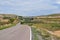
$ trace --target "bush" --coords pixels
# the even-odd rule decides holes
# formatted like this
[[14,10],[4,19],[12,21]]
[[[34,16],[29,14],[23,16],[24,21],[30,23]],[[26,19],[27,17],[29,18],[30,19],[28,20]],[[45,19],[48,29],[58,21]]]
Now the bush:
[[21,22],[21,24],[24,24],[24,22]]
[[10,23],[13,23],[15,19],[14,18],[10,18]]

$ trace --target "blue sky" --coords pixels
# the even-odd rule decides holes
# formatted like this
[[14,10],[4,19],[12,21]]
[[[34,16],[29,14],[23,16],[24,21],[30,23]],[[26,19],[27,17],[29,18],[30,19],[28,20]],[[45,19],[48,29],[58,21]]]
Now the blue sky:
[[43,15],[55,13],[60,13],[60,0],[0,0],[0,14],[4,14],[2,13],[7,14],[15,14],[25,16],[30,16]]

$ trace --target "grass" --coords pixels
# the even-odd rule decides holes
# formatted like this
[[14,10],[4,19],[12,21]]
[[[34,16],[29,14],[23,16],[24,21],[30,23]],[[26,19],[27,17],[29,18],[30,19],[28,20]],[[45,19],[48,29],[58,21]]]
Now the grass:
[[41,39],[48,40],[50,39],[50,33],[49,35],[46,31],[42,30],[37,30],[37,29],[32,27],[33,39],[34,40],[39,40],[39,39],[37,35],[41,36],[43,38]]
[[52,40],[51,36],[53,36],[53,37],[57,39],[55,40],[59,40],[58,39],[60,40],[60,39],[60,38],[57,37],[48,33],[48,32],[42,29],[41,30],[37,30],[37,29],[32,27],[33,39],[34,40],[39,40],[38,36],[37,35],[41,36],[43,40]]
[[37,32],[35,28],[32,28],[32,30],[33,38],[31,39],[35,40],[39,40],[37,36]]
[[17,25],[15,24],[11,24],[7,26],[4,26],[6,25],[0,26],[0,30],[1,30],[11,27]]
[[60,30],[60,24],[55,23],[51,23],[50,25],[50,23],[46,24],[40,23],[38,23],[31,25],[38,29],[43,28],[47,29],[51,31]]

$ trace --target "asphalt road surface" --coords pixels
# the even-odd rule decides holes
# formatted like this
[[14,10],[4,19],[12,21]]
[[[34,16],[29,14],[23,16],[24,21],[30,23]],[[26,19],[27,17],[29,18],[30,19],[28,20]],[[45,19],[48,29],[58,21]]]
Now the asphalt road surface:
[[2,30],[0,30],[0,40],[31,40],[31,37],[30,39],[31,35],[31,28],[29,26],[25,25],[20,25],[19,22],[16,26],[12,27]]

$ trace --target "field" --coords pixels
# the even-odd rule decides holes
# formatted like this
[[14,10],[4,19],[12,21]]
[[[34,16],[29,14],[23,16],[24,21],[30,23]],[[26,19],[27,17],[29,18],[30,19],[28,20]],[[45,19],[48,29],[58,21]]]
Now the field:
[[[30,26],[31,26],[33,35],[34,36],[33,40],[39,40],[39,38],[40,37],[43,37],[40,39],[44,40],[42,39],[47,40],[57,40],[55,39],[60,40],[60,35],[58,38],[58,35],[53,35],[56,33],[53,34],[51,34],[55,31],[60,31],[60,15],[47,15],[45,16],[41,16],[29,17],[24,17],[26,18],[22,17],[20,18],[22,18],[20,22],[22,23],[20,24],[26,24]],[[50,32],[51,30],[52,33],[48,33]],[[40,35],[38,38],[38,36],[36,35]],[[47,32],[48,30],[49,32]],[[45,29],[47,30],[44,30]],[[52,39],[52,37],[53,37],[53,38]]]

